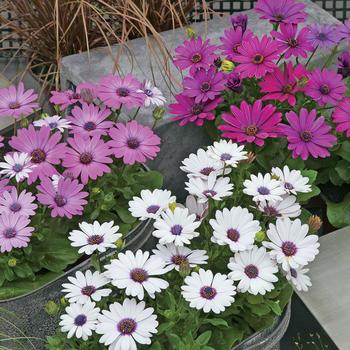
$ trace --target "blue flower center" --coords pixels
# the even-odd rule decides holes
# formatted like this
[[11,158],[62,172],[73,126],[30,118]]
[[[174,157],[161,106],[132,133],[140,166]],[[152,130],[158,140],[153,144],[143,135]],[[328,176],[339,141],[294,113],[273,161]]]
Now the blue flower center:
[[89,297],[96,292],[96,288],[93,286],[91,285],[87,285],[89,286],[86,286],[81,289],[81,293],[84,295],[89,296]]
[[152,214],[156,214],[160,208],[160,206],[156,205],[152,205],[150,206],[146,209],[147,213]]
[[118,331],[123,335],[131,335],[136,329],[137,325],[136,321],[130,318],[125,318],[120,321],[117,326]]
[[268,195],[270,194],[270,190],[266,187],[264,186],[262,186],[257,189],[257,190],[259,194],[264,195]]
[[145,89],[144,92],[148,97],[152,97],[154,95],[152,91],[153,90],[147,89]]
[[251,264],[249,265],[247,265],[244,270],[245,274],[251,279],[258,277],[259,271],[258,269],[255,265]]
[[88,122],[86,122],[83,127],[85,129],[83,130],[90,131],[95,130],[96,128],[96,124],[94,122],[90,121]]
[[15,237],[17,233],[15,229],[13,228],[7,228],[3,233],[4,237],[8,239],[14,238]]
[[141,268],[133,268],[135,269],[131,270],[130,275],[131,279],[135,282],[141,283],[145,282],[148,278],[149,276],[146,270],[145,270]]
[[103,243],[104,239],[102,235],[92,235],[88,237],[87,241],[89,245],[98,245],[102,243]]
[[16,202],[13,203],[9,206],[11,207],[9,207],[12,212],[16,212],[20,211],[22,207],[20,203]]
[[56,122],[51,122],[50,124],[49,122],[49,127],[52,129],[57,127],[58,125],[58,123]]
[[79,314],[79,315],[75,317],[74,322],[75,325],[78,326],[82,326],[87,322],[87,318],[86,315],[83,314]]
[[282,247],[282,252],[288,257],[293,256],[297,253],[297,249],[296,245],[293,242],[287,241],[283,243],[281,249]]
[[172,226],[170,230],[170,232],[174,235],[181,235],[183,228],[181,225],[177,224],[173,226]]
[[15,164],[12,169],[13,169],[13,171],[17,172],[17,173],[22,171],[23,169],[23,165],[19,164]]
[[67,201],[67,200],[64,196],[57,194],[54,198],[54,200],[55,202],[58,207],[62,207],[66,205]]
[[222,161],[227,161],[231,159],[232,157],[231,155],[227,153],[223,153],[220,158]]
[[128,88],[124,87],[119,87],[121,88],[118,88],[116,92],[118,96],[119,95],[121,97],[125,97],[129,96],[130,92]]
[[127,141],[127,146],[131,149],[137,149],[140,145],[140,141],[136,138],[129,138]]
[[200,293],[201,297],[208,300],[212,300],[217,294],[217,293],[216,289],[210,286],[205,286],[200,289]]

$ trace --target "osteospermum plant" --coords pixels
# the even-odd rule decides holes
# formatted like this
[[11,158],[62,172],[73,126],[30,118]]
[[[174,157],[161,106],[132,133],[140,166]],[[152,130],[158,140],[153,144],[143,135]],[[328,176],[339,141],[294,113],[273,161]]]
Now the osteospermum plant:
[[[340,45],[350,39],[350,20],[341,25],[325,24],[305,24],[307,16],[304,4],[296,0],[277,1],[257,0],[255,10],[262,20],[271,22],[271,31],[266,34],[255,33],[249,27],[248,16],[239,14],[231,17],[231,27],[224,29],[217,44],[190,31],[191,38],[185,41],[174,50],[174,63],[183,75],[182,89],[175,97],[175,102],[170,104],[170,113],[181,126],[190,123],[205,127],[214,140],[224,138],[245,146],[247,151],[253,151],[261,171],[268,171],[273,167],[288,166],[298,170],[308,169],[317,170],[316,184],[324,185],[325,192],[332,193],[327,200],[327,213],[329,221],[335,228],[350,225],[349,218],[344,214],[350,202],[349,194],[343,199],[333,193],[346,193],[340,189],[331,190],[336,186],[348,186],[350,182],[349,168],[350,164],[350,101],[349,97],[350,55],[348,51],[341,52]],[[319,54],[317,64],[313,63],[315,53]]]
[[254,333],[272,325],[275,319],[282,315],[294,289],[306,292],[311,285],[307,267],[308,263],[314,260],[319,251],[318,237],[315,233],[319,228],[316,219],[300,205],[316,193],[313,183],[315,179],[313,172],[291,169],[286,165],[282,168],[275,167],[266,173],[259,173],[255,159],[243,147],[221,139],[205,149],[200,149],[183,160],[181,168],[187,175],[186,189],[188,193],[185,205],[175,202],[169,190],[144,190],[129,202],[129,212],[137,218],[153,220],[153,236],[159,241],[152,252],[138,250],[121,252],[117,248],[113,254],[102,261],[97,270],[78,271],[63,284],[59,328],[56,335],[48,338],[47,349],[67,348],[120,350],[129,349],[170,349],[229,350]]
[[[82,256],[98,255],[116,247],[119,241],[142,221],[132,215],[126,208],[129,201],[143,189],[153,190],[162,187],[162,175],[155,171],[149,171],[145,164],[147,160],[154,159],[159,151],[161,140],[151,128],[139,124],[137,117],[140,108],[148,108],[150,116],[157,107],[155,125],[163,111],[161,107],[165,101],[161,91],[147,81],[141,82],[130,74],[124,77],[112,75],[103,78],[97,84],[81,83],[73,90],[53,91],[50,100],[57,115],[50,115],[40,112],[36,94],[31,90],[25,91],[22,81],[19,85],[0,89],[0,116],[14,117],[14,134],[5,140],[2,136],[3,158],[0,163],[0,300],[16,296],[34,289],[58,276]],[[153,208],[145,208],[146,213],[155,212]],[[99,284],[104,280],[94,275]],[[73,309],[72,314],[78,310]]]

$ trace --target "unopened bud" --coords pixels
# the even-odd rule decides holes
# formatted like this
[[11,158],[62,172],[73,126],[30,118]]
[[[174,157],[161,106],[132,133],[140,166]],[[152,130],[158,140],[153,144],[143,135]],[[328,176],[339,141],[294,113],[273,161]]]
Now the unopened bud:
[[184,261],[182,261],[179,266],[179,270],[180,276],[185,277],[189,275],[190,271],[190,266],[188,261],[186,260]]
[[7,263],[9,267],[15,267],[17,265],[17,261],[16,258],[13,258],[9,259]]
[[172,202],[171,204],[170,202],[168,206],[171,211],[174,212],[177,206],[177,203],[176,202]]
[[46,313],[51,316],[55,316],[59,311],[59,305],[54,302],[54,301],[51,300],[47,302],[44,308]]
[[125,243],[123,239],[118,239],[115,243],[116,248],[118,249],[122,249],[124,247]]
[[247,155],[247,158],[244,160],[248,163],[253,163],[255,161],[256,157],[256,156],[253,152],[249,152]]
[[29,126],[29,122],[27,118],[24,118],[20,120],[20,127],[23,128],[27,128]]
[[194,28],[188,27],[186,29],[186,36],[189,38],[196,38],[197,34],[196,33],[193,29]]
[[161,120],[163,117],[165,113],[166,109],[164,107],[158,106],[153,110],[153,119],[157,121]]
[[102,190],[98,187],[93,187],[91,191],[93,194],[99,194],[101,191]]
[[255,236],[255,240],[258,242],[261,242],[265,240],[266,239],[266,235],[265,231],[261,231],[257,232]]
[[301,88],[303,88],[307,85],[309,81],[308,77],[305,76],[303,77],[302,78],[298,80],[297,86]]
[[322,225],[322,221],[320,217],[316,215],[313,215],[309,217],[308,224],[311,232],[316,232],[320,229]]
[[222,71],[229,73],[233,70],[235,66],[233,62],[229,60],[225,59],[221,61],[221,67]]
[[222,67],[221,66],[222,61],[220,57],[217,57],[214,61],[214,65],[218,68]]
[[60,300],[60,304],[65,307],[66,306],[69,304],[66,298],[65,297],[61,297]]
[[271,176],[271,180],[272,179],[279,181],[281,180],[281,178],[275,174],[272,174]]

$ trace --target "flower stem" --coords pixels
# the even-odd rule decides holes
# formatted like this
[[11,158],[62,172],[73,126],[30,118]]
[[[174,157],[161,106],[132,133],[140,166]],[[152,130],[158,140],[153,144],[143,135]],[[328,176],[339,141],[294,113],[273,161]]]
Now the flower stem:
[[305,65],[305,69],[307,67],[314,55],[318,48],[318,46],[316,46],[316,47],[312,52]]
[[141,107],[138,107],[134,115],[131,119],[131,120],[135,120],[139,112],[140,108]]

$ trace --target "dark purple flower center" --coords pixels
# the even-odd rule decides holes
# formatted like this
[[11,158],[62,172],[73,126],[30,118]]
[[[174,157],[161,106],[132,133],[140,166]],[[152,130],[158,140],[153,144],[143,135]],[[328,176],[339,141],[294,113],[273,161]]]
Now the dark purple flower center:
[[89,296],[89,297],[96,292],[96,288],[93,286],[91,285],[87,285],[89,286],[86,286],[81,289],[81,293],[84,295]]
[[57,127],[58,126],[57,122],[51,122],[50,124],[49,122],[49,127],[52,129]]
[[214,197],[217,193],[216,191],[212,190],[205,190],[204,192],[203,190],[203,195],[205,195],[207,197]]
[[325,41],[329,39],[328,38],[326,34],[322,32],[320,32],[319,34],[318,32],[317,39],[321,41]]
[[239,50],[238,50],[241,45],[242,44],[238,43],[234,45],[232,49],[234,53],[235,53],[239,54]]
[[90,121],[88,122],[86,122],[83,127],[85,129],[83,130],[90,131],[95,130],[96,128],[96,124],[94,122]]
[[80,161],[81,163],[86,165],[91,163],[93,159],[93,155],[89,152],[83,152],[80,156]]
[[156,214],[160,208],[160,206],[156,205],[152,205],[150,206],[146,209],[147,213],[154,214]]
[[297,251],[297,247],[296,246],[293,242],[287,241],[283,243],[281,249],[282,247],[282,251],[287,257],[293,256],[295,255]]
[[281,22],[284,18],[285,17],[281,14],[276,14],[274,17],[276,21],[277,22]]
[[259,273],[259,271],[257,267],[255,265],[251,264],[249,265],[247,265],[244,270],[245,274],[251,279],[258,277]]
[[144,92],[148,97],[152,97],[154,95],[152,90],[148,89],[145,89]]
[[57,194],[54,198],[54,200],[55,202],[58,207],[62,207],[66,205],[67,201],[67,200],[64,196]]
[[13,101],[15,102],[10,102],[8,106],[10,110],[11,109],[17,109],[21,106],[19,102],[17,101]]
[[210,286],[203,286],[200,290],[200,294],[202,298],[209,300],[212,300],[217,294],[217,293],[216,289]]
[[327,95],[328,95],[330,91],[330,89],[328,85],[327,84],[323,84],[323,86],[322,84],[319,90],[322,93],[320,94]]
[[123,97],[127,97],[130,93],[129,89],[125,87],[121,87],[119,88],[118,88],[116,92],[118,96]]
[[131,279],[135,282],[141,283],[145,282],[148,278],[149,276],[146,270],[145,270],[141,268],[136,268],[132,270],[131,269],[130,275]]
[[188,258],[186,256],[182,255],[176,255],[172,256],[171,260],[175,265],[179,265],[183,264],[188,263]]
[[87,322],[87,318],[86,315],[83,314],[79,314],[79,315],[75,317],[74,322],[75,325],[78,326],[82,326]]
[[200,53],[195,53],[192,57],[192,59],[191,59],[193,63],[197,63],[201,61],[202,59],[202,57]]
[[310,142],[312,139],[312,133],[308,131],[304,131],[300,133],[300,135],[301,139],[305,142]]
[[239,240],[240,236],[239,232],[238,231],[238,230],[230,228],[230,229],[227,230],[227,237],[232,241],[237,242]]
[[81,96],[80,94],[75,92],[75,93],[72,94],[70,99],[74,99],[78,100],[82,97]]
[[255,64],[262,64],[264,61],[264,56],[260,54],[256,54],[253,58],[252,62]]
[[255,136],[258,132],[258,127],[254,124],[251,125],[246,128],[246,134],[249,136]]
[[297,278],[297,274],[298,275],[296,270],[292,268],[290,269],[290,273],[293,278]]
[[4,237],[8,239],[14,238],[15,237],[17,233],[15,229],[13,228],[7,228],[3,233]]
[[216,170],[212,167],[206,167],[204,168],[199,172],[203,175],[207,176],[211,175],[209,174],[211,173]]
[[137,324],[134,319],[126,318],[120,321],[117,326],[118,331],[123,335],[130,335],[136,330]]
[[137,149],[140,145],[140,141],[136,138],[132,137],[134,138],[129,138],[127,141],[127,146],[131,149]]
[[209,82],[203,82],[202,84],[201,82],[200,89],[203,92],[208,92],[211,88],[211,83]]
[[294,187],[291,183],[285,182],[284,186],[285,188],[285,189],[289,190],[293,190],[294,188]]
[[298,41],[294,38],[290,38],[289,40],[288,38],[288,43],[289,47],[294,48],[298,47]]
[[36,164],[38,164],[45,161],[46,157],[46,153],[41,149],[37,148],[38,149],[34,149],[31,153],[31,161]]
[[177,235],[181,235],[183,228],[181,225],[177,224],[175,224],[175,225],[171,227],[170,232],[174,235],[179,236]]
[[17,172],[21,172],[23,169],[23,165],[21,164],[15,164],[12,169],[13,171]]
[[92,235],[88,237],[87,242],[90,245],[98,245],[102,243],[103,243],[104,239],[102,235]]
[[200,103],[198,104],[194,104],[192,108],[191,107],[191,112],[193,115],[197,115],[203,112],[204,107],[202,103],[201,105]]
[[284,86],[282,90],[282,91],[284,94],[288,94],[291,93],[292,89],[293,91],[293,86],[290,84],[288,84]]
[[259,194],[264,195],[268,195],[270,194],[270,190],[266,187],[264,186],[262,186],[258,188],[257,191]]
[[11,207],[9,207],[12,212],[16,212],[20,211],[22,207],[20,203],[16,202],[13,203],[9,206]]
[[266,205],[268,206],[264,207],[264,212],[266,216],[273,217],[279,216],[279,212],[274,207]]
[[232,157],[231,155],[227,153],[222,153],[220,159],[223,161],[227,161],[231,159]]

